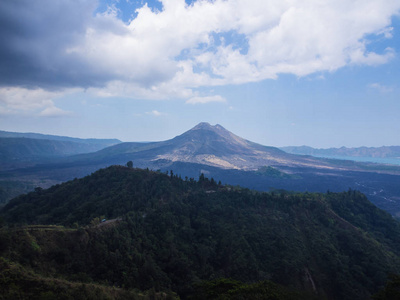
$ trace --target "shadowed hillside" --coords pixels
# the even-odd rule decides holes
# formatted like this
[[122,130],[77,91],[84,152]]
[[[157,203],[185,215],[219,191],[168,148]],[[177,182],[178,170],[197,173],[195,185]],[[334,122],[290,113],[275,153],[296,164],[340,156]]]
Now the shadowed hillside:
[[[225,186],[203,176],[197,181],[192,178],[182,179],[172,173],[168,175],[153,171],[114,166],[97,172],[84,178],[75,180],[44,190],[40,189],[12,200],[0,213],[9,229],[1,231],[1,256],[33,269],[40,274],[80,281],[106,282],[127,288],[170,290],[177,292],[182,298],[191,297],[202,280],[211,281],[218,278],[231,278],[249,283],[270,280],[292,290],[302,291],[321,299],[366,299],[384,285],[388,272],[400,272],[400,224],[369,202],[364,195],[356,191],[322,194],[278,192],[260,193],[237,187]],[[13,227],[18,224],[57,224],[79,229],[60,230],[37,226]],[[117,220],[99,227],[101,218]]]

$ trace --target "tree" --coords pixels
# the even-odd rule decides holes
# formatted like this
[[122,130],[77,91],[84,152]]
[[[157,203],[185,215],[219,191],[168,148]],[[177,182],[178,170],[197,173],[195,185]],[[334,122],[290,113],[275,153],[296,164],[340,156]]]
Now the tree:
[[92,227],[93,226],[96,226],[100,224],[100,218],[98,217],[96,217],[92,219],[90,223]]
[[133,168],[133,162],[132,161],[128,161],[126,165],[128,168]]
[[399,299],[400,295],[400,275],[392,274],[389,275],[389,280],[384,288],[372,297],[372,299],[377,300],[386,300]]
[[205,176],[202,172],[199,177],[199,182],[201,183],[205,181]]

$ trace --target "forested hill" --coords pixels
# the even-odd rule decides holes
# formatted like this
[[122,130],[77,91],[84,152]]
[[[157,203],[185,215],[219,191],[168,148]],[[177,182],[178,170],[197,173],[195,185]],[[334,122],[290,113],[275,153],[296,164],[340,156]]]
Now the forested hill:
[[[171,290],[178,293],[182,299],[199,295],[199,287],[210,286],[215,278],[230,278],[248,283],[257,282],[258,292],[268,293],[266,279],[287,287],[275,299],[306,299],[314,296],[318,299],[367,299],[385,285],[388,273],[400,273],[400,225],[390,215],[378,209],[362,194],[356,191],[322,194],[278,192],[260,193],[237,187],[225,186],[202,176],[197,181],[189,178],[183,179],[176,175],[112,165],[89,176],[64,183],[45,190],[40,189],[12,200],[2,209],[3,228],[0,232],[0,256],[46,276],[62,278],[73,281],[102,283],[132,289],[164,291]],[[33,224],[62,225],[66,227],[40,227]],[[238,288],[233,281],[222,281],[232,286]],[[203,280],[208,280],[208,284],[198,285]],[[309,294],[294,294],[288,290]],[[111,221],[98,223],[103,218]]]

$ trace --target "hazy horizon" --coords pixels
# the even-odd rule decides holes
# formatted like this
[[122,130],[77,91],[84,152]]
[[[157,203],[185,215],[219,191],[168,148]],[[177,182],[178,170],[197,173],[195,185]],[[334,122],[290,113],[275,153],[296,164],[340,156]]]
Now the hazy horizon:
[[[301,147],[309,147],[318,150],[330,149],[351,148],[373,148],[390,147],[394,146],[396,147],[400,147],[399,145],[384,145],[376,147],[361,146],[357,147],[348,147],[344,146],[338,147],[332,147],[324,148],[312,147],[308,145],[295,145],[279,146],[272,145],[274,147],[280,148]],[[6,132],[22,134],[36,134],[54,136],[83,139],[92,139],[91,137],[87,138],[82,138],[74,136],[66,136],[49,134],[45,133],[35,132],[20,132],[4,131]],[[137,143],[145,143],[162,142],[167,140],[140,141],[127,141],[119,140],[123,143],[127,142],[128,143],[132,142]],[[336,156],[322,155],[314,155],[312,156],[319,157],[345,159],[347,159],[343,156],[339,156],[335,157]],[[389,158],[386,163],[387,163],[391,160],[395,161],[395,164],[400,164],[400,159],[393,158]],[[170,138],[170,140],[192,129],[191,127],[183,132],[177,135]],[[365,157],[366,159],[361,161],[374,161],[379,162],[379,160],[373,160],[373,158]],[[93,138],[96,139],[118,139],[111,137],[106,138]],[[355,156],[349,156],[348,159],[351,160]],[[382,159],[381,163],[385,163],[385,159]],[[219,124],[209,124],[212,126],[217,125],[221,125]],[[248,140],[252,143],[254,141]],[[200,122],[203,123],[209,123],[207,122]],[[364,158],[364,157],[360,157],[360,159]],[[271,146],[271,145],[264,145],[267,146]],[[299,154],[302,155],[304,154]]]
[[0,131],[29,132],[84,138],[116,138],[126,142],[163,141],[181,134],[201,122],[221,125],[238,136],[263,145],[280,147],[308,145],[315,148],[348,147],[374,147],[399,145],[400,119],[399,85],[400,71],[400,2],[395,0],[327,1],[317,4],[313,1],[283,1],[279,0],[257,1],[186,1],[181,0],[139,1],[118,0],[38,1],[23,0],[0,2],[1,43],[0,48]]

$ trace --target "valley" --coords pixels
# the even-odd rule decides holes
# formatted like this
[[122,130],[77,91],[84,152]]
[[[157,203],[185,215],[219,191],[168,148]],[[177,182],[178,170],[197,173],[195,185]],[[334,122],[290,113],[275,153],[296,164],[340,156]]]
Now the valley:
[[[159,142],[140,143],[136,142],[118,143],[95,152],[57,157],[49,161],[37,161],[22,157],[16,167],[0,170],[1,201],[4,203],[18,194],[18,191],[24,192],[37,186],[46,187],[75,178],[79,178],[111,165],[125,165],[127,161],[132,161],[135,167],[166,171],[173,170],[176,174],[196,178],[202,173],[228,184],[240,185],[261,191],[270,191],[276,189],[281,189],[304,192],[324,192],[328,191],[341,192],[349,188],[362,191],[374,204],[396,216],[400,216],[400,187],[400,166],[322,158],[287,153],[277,148],[265,146],[240,138],[219,125],[213,126],[207,123],[201,123],[188,131],[170,140]],[[268,172],[263,171],[266,167],[270,168]]]

